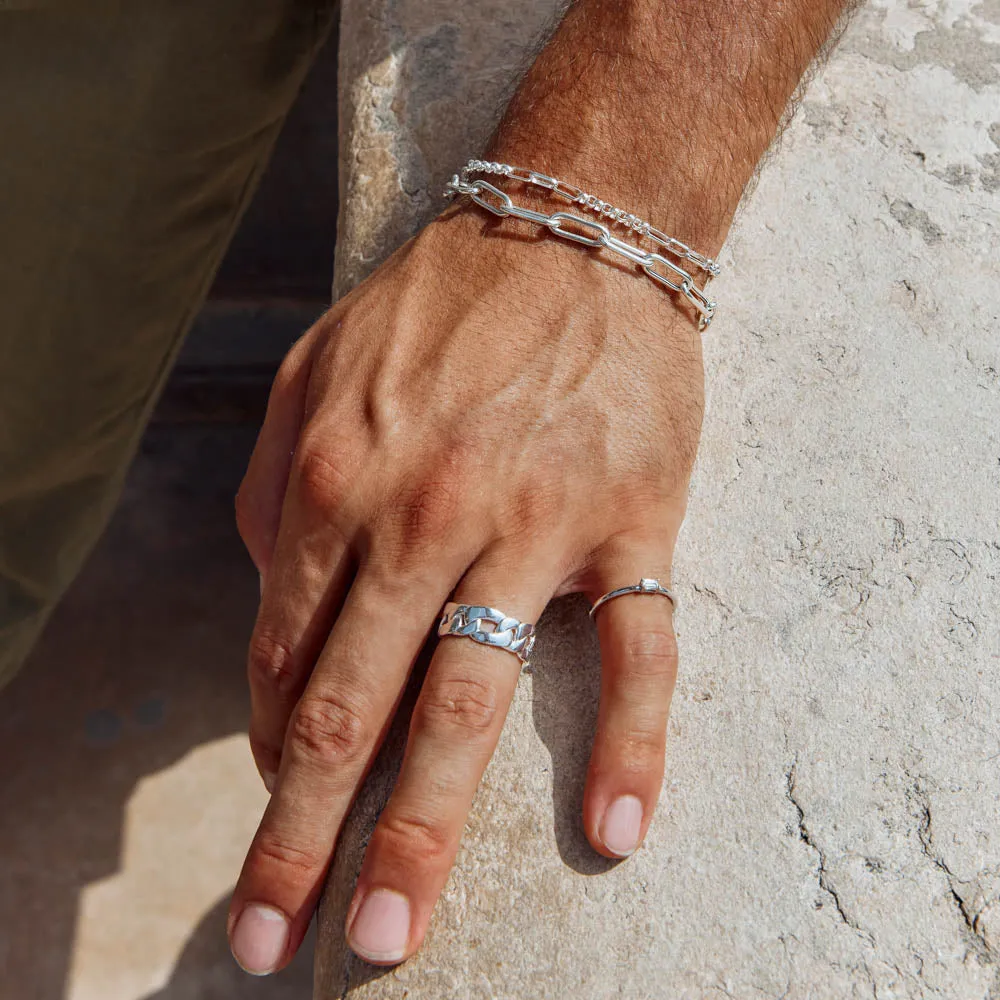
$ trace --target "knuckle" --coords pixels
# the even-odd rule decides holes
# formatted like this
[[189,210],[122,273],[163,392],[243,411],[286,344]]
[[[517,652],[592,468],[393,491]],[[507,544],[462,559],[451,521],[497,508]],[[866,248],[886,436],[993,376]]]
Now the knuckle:
[[629,634],[625,641],[625,652],[626,668],[629,672],[651,677],[656,676],[672,677],[676,672],[678,661],[678,645],[673,631],[668,629],[640,629]]
[[368,727],[361,713],[341,697],[334,695],[314,695],[303,699],[293,716],[290,731],[291,750],[301,758],[325,766],[358,763],[366,754],[369,744]]
[[316,873],[324,866],[324,860],[314,851],[294,844],[274,833],[261,831],[255,844],[255,853],[270,867],[277,868],[281,877],[294,883],[304,881],[308,883],[316,877]]
[[393,513],[408,548],[420,548],[441,541],[447,534],[461,512],[465,490],[457,477],[440,476],[423,480],[416,484],[407,486],[399,492]]
[[558,524],[567,508],[564,488],[562,484],[554,481],[547,475],[543,477],[537,473],[529,473],[527,481],[516,494],[513,500],[511,515],[513,526],[513,534],[531,538],[533,545],[538,536],[546,534]]
[[436,821],[420,816],[394,811],[383,816],[380,821],[378,833],[385,851],[393,856],[424,864],[447,863],[455,849],[453,835],[448,829]]
[[271,691],[284,694],[294,688],[298,679],[293,648],[290,642],[271,630],[258,625],[251,637],[248,653],[248,673],[251,683],[256,683]]
[[617,525],[611,536],[599,546],[609,564],[629,561],[633,558],[637,544],[656,544],[663,530],[663,524],[672,517],[676,509],[676,502],[665,487],[668,483],[661,471],[645,467],[632,474],[632,481],[624,487],[613,488],[610,492],[610,509],[614,511]]
[[499,696],[495,685],[489,679],[467,676],[450,678],[436,682],[423,692],[415,708],[414,722],[417,729],[455,729],[474,734],[485,734],[493,729],[499,713]]
[[299,494],[304,506],[326,512],[339,511],[344,505],[350,492],[351,478],[348,463],[337,458],[329,449],[306,443],[300,449],[296,462],[296,473]]

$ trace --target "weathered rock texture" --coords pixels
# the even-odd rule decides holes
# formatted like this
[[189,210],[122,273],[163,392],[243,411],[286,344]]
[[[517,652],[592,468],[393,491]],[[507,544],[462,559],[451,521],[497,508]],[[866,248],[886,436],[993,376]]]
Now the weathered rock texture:
[[[397,729],[352,819],[334,864],[322,914],[316,996],[418,1000],[776,998],[1000,998],[1000,309],[1000,6],[996,0],[880,0],[861,12],[831,61],[814,81],[728,241],[715,289],[723,307],[706,340],[709,403],[701,453],[675,564],[682,670],[673,710],[663,796],[645,847],[617,867],[593,855],[580,833],[580,800],[595,711],[598,654],[584,605],[572,599],[553,604],[544,619],[533,673],[524,677],[499,750],[476,801],[458,861],[420,955],[393,971],[375,970],[346,955],[341,925],[366,838],[390,788],[402,733]],[[336,288],[347,289],[438,209],[441,183],[492,129],[503,93],[552,7],[526,0],[461,4],[415,0],[345,0],[342,42],[342,212]]]

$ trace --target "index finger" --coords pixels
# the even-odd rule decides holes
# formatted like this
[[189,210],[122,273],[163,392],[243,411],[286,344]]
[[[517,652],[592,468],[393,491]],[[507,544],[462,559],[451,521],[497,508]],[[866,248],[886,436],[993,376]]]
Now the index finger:
[[290,721],[277,786],[249,850],[230,905],[229,936],[234,957],[246,971],[260,975],[278,970],[292,958],[306,932],[339,831],[357,788],[378,751],[413,664],[441,606],[461,570],[451,574],[444,568],[432,579],[397,581],[369,568],[360,571],[312,677]]

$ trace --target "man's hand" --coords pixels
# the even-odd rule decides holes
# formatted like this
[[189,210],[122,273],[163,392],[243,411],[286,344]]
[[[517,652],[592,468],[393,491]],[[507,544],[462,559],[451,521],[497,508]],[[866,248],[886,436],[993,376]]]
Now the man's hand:
[[[589,599],[648,575],[667,583],[701,425],[703,393],[700,341],[692,316],[648,279],[509,220],[488,226],[473,208],[435,221],[343,300],[295,346],[282,367],[237,505],[241,532],[262,576],[262,600],[250,650],[253,750],[272,797],[241,874],[230,912],[230,944],[243,967],[263,974],[286,964],[305,934],[341,824],[394,712],[412,665],[447,600],[492,606],[532,623],[553,595],[582,590]],[[487,155],[579,183],[714,257],[741,195],[801,75],[839,18],[846,0],[578,0],[523,82]],[[368,961],[396,963],[417,950],[453,861],[477,784],[495,747],[521,668],[514,656],[470,642],[445,638],[438,645],[415,708],[399,781],[372,837],[347,920],[348,941]],[[666,722],[678,662],[669,600],[613,600],[597,616],[602,658],[600,711],[583,807],[585,830],[595,849],[608,856],[629,855],[644,837],[662,782]]]
[[[263,577],[263,599],[251,644],[252,748],[273,794],[235,893],[233,946],[242,964],[253,971],[280,965],[304,935],[340,826],[398,702],[414,660],[448,599],[494,607],[533,623],[553,595],[582,590],[590,598],[648,575],[667,582],[701,425],[703,392],[700,340],[694,324],[651,282],[596,263],[575,248],[538,236],[536,248],[500,235],[481,216],[467,211],[429,226],[323,318],[293,349],[281,370],[239,500],[240,528]],[[513,655],[460,639],[440,640],[416,705],[400,779],[371,840],[348,921],[351,946],[368,960],[395,963],[417,949],[454,859],[476,787],[496,745],[522,666]],[[584,806],[584,824],[594,848],[610,857],[630,854],[645,834],[662,782],[667,715],[677,664],[671,603],[663,598],[611,601],[598,617],[603,664],[601,708]],[[275,482],[289,484],[282,501]]]

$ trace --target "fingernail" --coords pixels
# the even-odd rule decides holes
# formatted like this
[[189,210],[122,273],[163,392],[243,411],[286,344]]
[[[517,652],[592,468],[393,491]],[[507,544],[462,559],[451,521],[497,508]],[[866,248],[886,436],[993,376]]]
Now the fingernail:
[[266,975],[274,971],[284,955],[289,935],[289,924],[286,916],[274,907],[253,903],[246,906],[236,922],[231,935],[231,950],[236,961],[246,972],[258,976]]
[[273,795],[276,779],[276,773],[264,771],[261,775],[263,783],[268,793]]
[[264,579],[263,574],[259,574],[259,582],[260,596],[263,597],[264,587]]
[[405,952],[410,929],[410,907],[406,896],[392,890],[376,889],[369,892],[355,918],[348,936],[351,949],[367,961],[391,963],[401,961]]
[[638,846],[643,814],[642,802],[634,795],[625,795],[616,799],[606,810],[600,830],[601,841],[608,850],[621,857],[632,855]]

